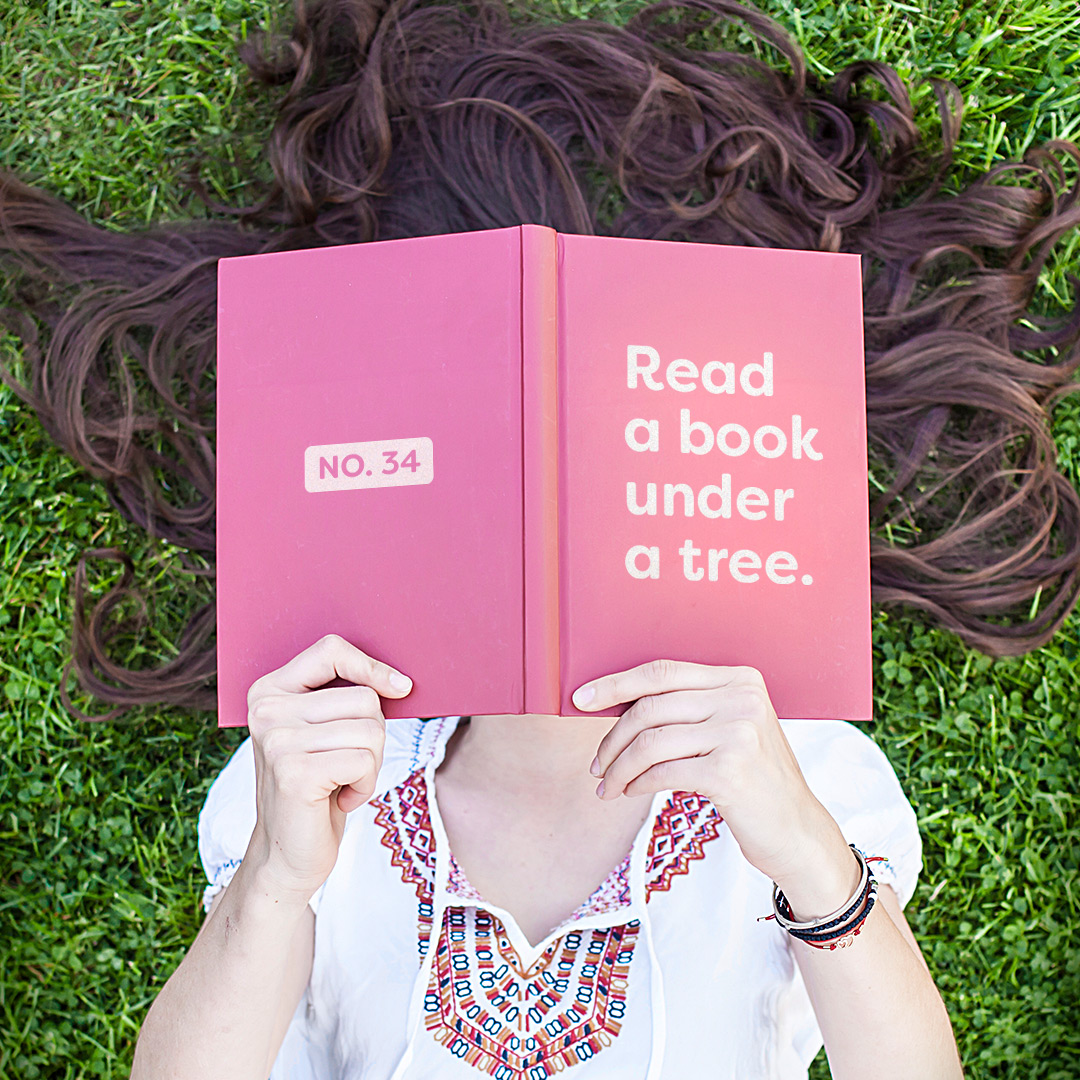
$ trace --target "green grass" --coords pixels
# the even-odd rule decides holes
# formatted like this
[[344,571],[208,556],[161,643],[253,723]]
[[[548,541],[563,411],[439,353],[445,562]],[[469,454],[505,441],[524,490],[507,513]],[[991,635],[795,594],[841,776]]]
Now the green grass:
[[[0,582],[0,733],[7,763],[0,777],[0,1079],[126,1076],[140,1019],[197,931],[202,881],[195,853],[196,815],[210,781],[244,733],[216,730],[211,714],[140,709],[128,721],[93,725],[73,721],[56,696],[67,652],[71,574],[86,544],[124,548],[161,602],[140,650],[165,659],[180,623],[184,585],[168,545],[150,542],[109,508],[104,492],[54,448],[33,416],[6,390],[0,392],[0,533],[5,571]],[[877,722],[871,733],[883,745],[920,817],[926,867],[908,914],[949,1008],[969,1077],[1069,1080],[1078,1073],[1080,984],[1077,786],[1080,734],[1077,711],[1080,620],[1075,614],[1049,646],[1024,658],[992,662],[912,618],[878,615],[874,629]],[[182,169],[203,154],[209,184],[222,200],[241,201],[246,177],[266,174],[258,152],[271,113],[267,99],[248,90],[232,48],[233,35],[286,5],[219,0],[105,4],[97,0],[0,0],[0,163],[62,195],[99,224],[119,228],[201,212],[178,184]],[[851,58],[874,57],[895,65],[909,80],[937,74],[956,80],[968,104],[951,185],[1046,138],[1080,136],[1080,16],[1072,0],[1017,0],[992,6],[943,0],[828,4],[774,0],[764,5],[807,49],[810,70],[826,77]],[[1066,473],[1080,481],[1080,407],[1074,398],[1055,416],[1055,434]],[[1080,237],[1073,235],[1043,276],[1043,300],[1050,307],[1070,295],[1064,274],[1080,272]],[[591,15],[620,20],[639,5],[530,0],[528,10],[563,19]],[[934,102],[925,84],[915,94],[920,127],[934,131]],[[829,1075],[821,1058],[813,1076]],[[12,338],[0,345],[14,359]]]

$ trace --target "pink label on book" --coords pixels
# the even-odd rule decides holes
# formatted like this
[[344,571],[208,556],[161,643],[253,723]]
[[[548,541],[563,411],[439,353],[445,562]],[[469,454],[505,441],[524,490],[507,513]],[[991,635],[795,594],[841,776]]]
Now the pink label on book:
[[307,446],[304,458],[305,489],[309,492],[320,492],[349,489],[430,484],[433,479],[433,442],[430,437]]

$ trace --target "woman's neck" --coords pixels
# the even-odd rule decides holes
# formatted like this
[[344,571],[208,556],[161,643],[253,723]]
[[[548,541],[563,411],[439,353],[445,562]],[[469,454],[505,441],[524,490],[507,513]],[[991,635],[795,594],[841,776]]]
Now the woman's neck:
[[534,714],[519,715],[491,715],[463,718],[448,743],[441,769],[451,768],[459,782],[491,789],[512,789],[519,799],[523,797],[538,803],[596,800],[595,791],[599,781],[590,774],[589,769],[600,743],[618,718],[597,716],[568,717]]

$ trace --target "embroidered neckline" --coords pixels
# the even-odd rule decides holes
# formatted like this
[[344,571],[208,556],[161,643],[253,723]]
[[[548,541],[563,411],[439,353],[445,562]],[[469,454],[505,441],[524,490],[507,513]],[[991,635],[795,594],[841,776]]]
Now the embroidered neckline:
[[[710,801],[693,792],[673,792],[654,818],[645,861],[645,900],[656,892],[669,890],[673,878],[688,873],[693,861],[705,857],[704,845],[718,835],[723,819]],[[375,809],[375,822],[383,829],[383,844],[390,848],[392,864],[401,868],[403,881],[416,887],[419,896],[422,886],[433,886],[435,870],[435,847],[423,767],[417,769],[396,787],[369,802]],[[630,903],[630,852],[557,930],[582,919],[616,910]],[[480,905],[485,903],[450,851],[449,886],[453,892]]]
[[[418,767],[397,786],[370,801],[385,845],[404,882],[415,887],[418,902],[417,943],[421,963],[432,941],[437,951],[424,1000],[424,1024],[437,1042],[453,1054],[499,1080],[546,1080],[602,1051],[618,1035],[625,1014],[629,972],[640,930],[640,920],[575,930],[573,922],[630,904],[630,854],[553,934],[557,934],[526,969],[498,914],[488,909],[450,853],[450,889],[475,903],[446,906],[439,928],[433,928],[435,851],[424,766]],[[670,889],[673,879],[689,872],[691,864],[704,857],[706,843],[717,836],[723,820],[711,802],[692,792],[672,792],[654,818],[645,861],[645,898]]]
[[[723,819],[711,802],[694,792],[673,792],[654,817],[645,866],[646,901],[656,891],[667,891],[674,877],[687,873],[692,862],[703,856],[702,845],[716,836]],[[423,787],[422,795],[415,791],[409,805],[418,795],[423,801],[423,810],[411,824],[403,822],[412,859],[396,851],[393,862],[404,869],[405,862],[412,862],[414,871],[433,881],[435,866],[434,842],[427,806],[427,789],[423,779],[425,767],[433,757],[442,758],[447,742],[461,722],[463,716],[445,716],[417,722],[412,734],[409,773],[398,789]],[[616,911],[630,903],[630,851],[591,895],[551,933],[557,932],[583,919]],[[449,888],[460,897],[479,905],[486,904],[450,851]],[[413,876],[404,880],[416,884]]]

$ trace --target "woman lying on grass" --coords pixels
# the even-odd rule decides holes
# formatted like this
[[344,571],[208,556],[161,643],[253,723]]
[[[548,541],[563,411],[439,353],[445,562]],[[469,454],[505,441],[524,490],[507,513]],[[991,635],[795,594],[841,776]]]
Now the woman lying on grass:
[[[1057,142],[949,197],[939,191],[959,122],[956,88],[939,85],[945,153],[935,159],[920,146],[907,90],[889,67],[858,61],[824,87],[807,75],[801,54],[771,20],[725,0],[654,4],[621,28],[588,20],[559,26],[512,19],[496,2],[446,8],[410,0],[298,2],[292,35],[244,45],[252,72],[268,83],[289,83],[269,147],[275,180],[256,204],[229,212],[240,221],[167,226],[131,235],[95,229],[59,202],[7,176],[0,183],[0,251],[23,306],[4,319],[24,340],[22,394],[60,444],[101,478],[124,514],[212,564],[214,535],[213,376],[216,260],[227,255],[534,223],[574,232],[862,253],[871,467],[892,480],[871,506],[871,560],[875,601],[913,605],[990,655],[1018,654],[1048,641],[1075,602],[1080,584],[1080,499],[1057,470],[1046,415],[1080,363],[1080,310],[1054,325],[1033,309],[1037,278],[1057,239],[1080,223],[1077,188],[1063,182],[1075,146]],[[917,820],[887,760],[869,737],[844,721],[779,721],[757,671],[664,660],[600,678],[575,699],[585,712],[633,701],[622,717],[484,716],[384,721],[380,701],[409,693],[386,665],[332,634],[255,683],[249,698],[251,734],[213,784],[199,823],[209,917],[147,1015],[135,1053],[135,1078],[549,1078],[801,1077],[824,1042],[834,1077],[952,1078],[962,1074],[947,1014],[902,912],[922,868]],[[75,663],[86,687],[104,700],[213,706],[212,607],[194,613],[176,659],[157,670],[128,671],[108,659],[109,614],[128,593],[127,576],[88,619],[76,608]],[[781,56],[787,71],[723,47],[729,17]]]
[[[384,721],[379,698],[404,696],[402,674],[332,634],[255,683],[249,695],[250,734],[212,787],[200,821],[200,848],[210,876],[210,916],[145,1019],[132,1077],[440,1077],[546,1077],[571,1067],[586,1077],[801,1077],[824,1039],[834,1077],[861,1077],[871,1054],[876,1076],[936,1079],[962,1076],[948,1015],[901,909],[913,892],[922,860],[916,819],[882,751],[846,721],[778,721],[757,671],[661,660],[599,679],[574,694],[584,711],[633,701],[613,725],[610,717],[484,716]],[[821,923],[800,937],[761,917],[773,910],[773,881],[783,893],[779,910],[796,923]],[[318,690],[338,675],[357,685]],[[866,858],[886,858],[868,878]]]

